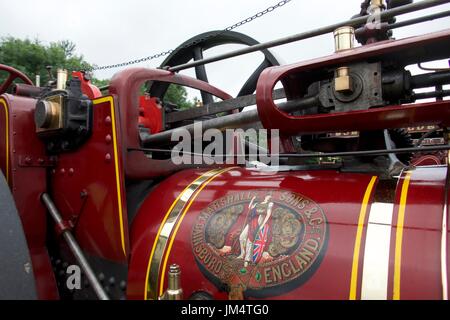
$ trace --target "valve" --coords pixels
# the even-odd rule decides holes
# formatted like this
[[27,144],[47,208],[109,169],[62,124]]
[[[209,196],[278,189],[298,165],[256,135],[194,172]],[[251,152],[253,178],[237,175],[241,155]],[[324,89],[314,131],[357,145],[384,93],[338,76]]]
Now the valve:
[[181,271],[179,265],[175,264],[173,264],[169,267],[168,276],[168,287],[162,297],[160,297],[160,300],[182,300],[183,298],[183,291],[181,287]]

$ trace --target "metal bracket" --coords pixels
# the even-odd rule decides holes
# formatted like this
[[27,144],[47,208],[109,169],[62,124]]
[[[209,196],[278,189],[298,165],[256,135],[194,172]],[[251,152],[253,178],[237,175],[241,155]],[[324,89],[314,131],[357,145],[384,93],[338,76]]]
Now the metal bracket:
[[20,155],[19,158],[19,167],[55,167],[57,163],[57,158],[53,156],[51,157],[34,157],[27,155]]

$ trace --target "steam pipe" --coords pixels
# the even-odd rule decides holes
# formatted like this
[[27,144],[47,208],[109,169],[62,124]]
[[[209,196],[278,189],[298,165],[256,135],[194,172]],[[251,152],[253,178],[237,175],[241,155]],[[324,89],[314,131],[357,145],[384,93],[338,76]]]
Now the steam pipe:
[[19,83],[14,85],[13,89],[13,93],[16,95],[27,97],[36,97],[40,95],[44,89],[33,85],[23,84],[24,83]]

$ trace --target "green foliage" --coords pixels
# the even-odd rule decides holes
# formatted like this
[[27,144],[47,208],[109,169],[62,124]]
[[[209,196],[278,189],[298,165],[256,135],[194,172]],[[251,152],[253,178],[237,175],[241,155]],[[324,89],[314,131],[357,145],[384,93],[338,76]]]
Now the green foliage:
[[108,85],[109,83],[109,79],[98,79],[95,78],[91,79],[92,84],[93,84],[98,87],[100,88]]
[[185,88],[179,85],[173,84],[171,84],[168,89],[164,97],[164,102],[173,103],[171,104],[176,104],[180,110],[190,109],[190,108],[194,107],[194,104],[187,99],[187,92]]
[[[11,37],[0,38],[0,63],[13,67],[21,71],[34,81],[36,75],[40,75],[41,81],[41,86],[43,86],[48,82],[49,78],[46,66],[53,66],[52,72],[55,74],[57,68],[63,68],[69,70],[69,76],[71,71],[88,70],[92,68],[92,65],[85,61],[82,55],[75,55],[76,47],[74,43],[68,40],[53,42],[47,45],[43,44],[37,39],[33,40],[27,39],[24,40]],[[164,99],[165,101],[176,105],[181,109],[187,109],[193,107],[194,103],[188,101],[186,88],[178,85],[170,85]],[[105,79],[103,80],[92,78],[91,81],[95,86],[102,87],[108,85],[109,80]],[[6,75],[0,73],[0,83],[5,79]],[[141,95],[145,92],[145,85],[141,89]]]
[[32,41],[28,39],[23,40],[10,37],[0,39],[0,63],[13,67],[23,72],[34,82],[36,74],[41,76],[41,85],[45,85],[49,79],[49,76],[45,66],[52,66],[55,74],[57,68],[63,68],[72,71],[91,69],[91,65],[85,61],[82,55],[75,55],[75,44],[68,40],[53,42],[47,45],[42,44],[38,39]]

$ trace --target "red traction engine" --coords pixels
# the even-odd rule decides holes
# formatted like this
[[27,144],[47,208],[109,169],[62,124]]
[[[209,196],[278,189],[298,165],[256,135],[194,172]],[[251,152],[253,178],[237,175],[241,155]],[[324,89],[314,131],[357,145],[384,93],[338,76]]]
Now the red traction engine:
[[[221,32],[209,37],[201,34],[173,52],[159,69],[131,68],[116,73],[105,93],[90,84],[85,73],[74,73],[68,82],[65,72],[58,72],[57,80],[44,87],[35,87],[26,75],[2,65],[10,78],[0,87],[0,297],[25,299],[449,299],[449,152],[450,101],[442,99],[450,93],[442,87],[450,83],[450,69],[413,74],[406,68],[412,65],[450,58],[450,30],[397,40],[392,39],[393,15],[412,11],[416,4],[381,9],[381,27],[374,31],[364,22],[367,17],[355,17],[335,31],[336,52],[326,57],[281,66],[266,48],[262,50],[264,62],[249,79],[236,98],[208,83],[201,51],[223,43],[245,43],[253,51],[260,49],[255,40],[235,32]],[[215,155],[222,161],[174,164],[171,137],[178,132],[194,133],[196,124],[225,134],[227,128],[265,128],[280,134],[269,136],[268,145],[279,139],[279,150],[253,144],[237,133],[233,137],[248,153],[244,153],[245,162],[226,154],[234,150],[226,147]],[[181,111],[164,99],[168,86],[172,83],[201,90],[203,106]],[[413,141],[404,128],[429,125],[441,131],[443,145],[425,146]],[[447,155],[440,166],[414,166],[411,161],[418,153],[440,151]],[[245,154],[268,152],[278,163],[251,162]],[[198,80],[178,73],[184,67],[195,67]],[[138,95],[142,84],[147,83],[147,95]],[[433,92],[419,93],[416,89],[433,87]],[[257,109],[246,111],[245,106],[257,105]],[[354,47],[354,34],[362,45]],[[185,151],[189,159],[199,155]],[[77,285],[77,268],[82,272]]]

